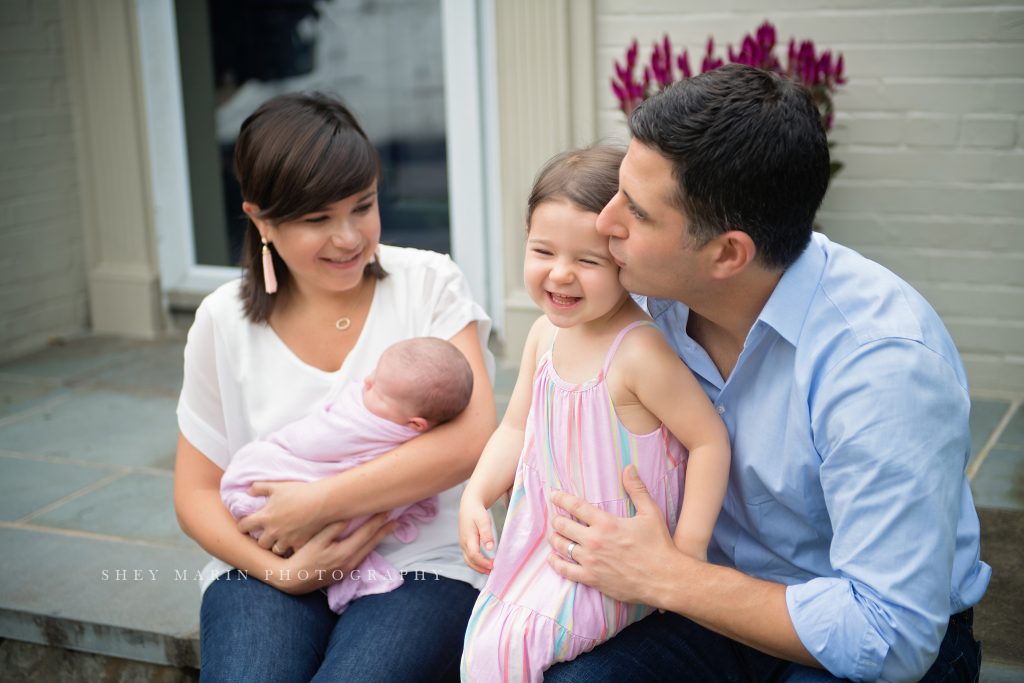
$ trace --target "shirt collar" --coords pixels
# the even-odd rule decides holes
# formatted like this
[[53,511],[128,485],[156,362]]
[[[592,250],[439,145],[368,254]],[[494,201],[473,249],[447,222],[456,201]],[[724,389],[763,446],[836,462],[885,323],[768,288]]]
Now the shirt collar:
[[792,345],[796,345],[810,306],[819,286],[826,261],[825,246],[828,240],[818,233],[814,233],[802,253],[794,263],[787,268],[758,317],[759,321],[769,326]]
[[[825,248],[829,240],[819,233],[814,233],[804,250],[795,262],[787,268],[756,321],[768,325],[791,344],[795,346],[811,303],[819,285],[826,261]],[[688,307],[676,300],[636,296],[637,300],[655,320],[672,307],[684,326],[674,332],[686,340],[685,324],[689,313]]]

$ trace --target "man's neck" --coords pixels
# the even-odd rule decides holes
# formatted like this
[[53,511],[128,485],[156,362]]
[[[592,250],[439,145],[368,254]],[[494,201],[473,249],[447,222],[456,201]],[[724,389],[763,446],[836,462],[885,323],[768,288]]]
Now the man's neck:
[[781,278],[782,272],[755,269],[729,281],[723,282],[703,299],[692,304],[687,325],[687,334],[704,348],[718,368],[723,379],[727,379],[735,366],[748,334]]

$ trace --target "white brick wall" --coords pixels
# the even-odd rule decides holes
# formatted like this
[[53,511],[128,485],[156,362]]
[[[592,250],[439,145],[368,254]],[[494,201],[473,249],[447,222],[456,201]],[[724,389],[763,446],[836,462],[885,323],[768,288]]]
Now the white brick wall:
[[829,236],[888,266],[918,288],[939,311],[961,350],[974,392],[1024,393],[1024,4],[970,0],[778,0],[769,6],[758,0],[644,0],[597,0],[596,61],[599,98],[599,136],[625,139],[625,128],[608,85],[613,59],[621,59],[625,47],[634,36],[640,40],[643,60],[652,41],[668,32],[674,43],[689,48],[691,66],[698,69],[706,38],[713,34],[720,48],[737,42],[767,18],[776,24],[783,58],[789,37],[814,40],[818,47],[844,52],[849,83],[836,99],[837,117],[833,155],[846,165],[830,189],[819,218]]
[[85,331],[88,315],[82,229],[80,223],[74,139],[62,47],[62,30],[57,0],[1,0],[0,5],[0,321],[0,360],[10,358],[42,345],[51,338]]

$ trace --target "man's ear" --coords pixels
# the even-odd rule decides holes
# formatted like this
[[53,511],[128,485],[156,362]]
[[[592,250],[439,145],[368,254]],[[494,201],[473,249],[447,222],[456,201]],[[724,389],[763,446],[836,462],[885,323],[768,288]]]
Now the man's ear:
[[427,431],[430,425],[426,419],[421,417],[412,417],[407,421],[406,425],[420,433]]
[[749,234],[738,230],[731,230],[717,236],[713,241],[711,272],[713,277],[720,279],[728,279],[742,272],[755,260],[757,252],[756,246]]

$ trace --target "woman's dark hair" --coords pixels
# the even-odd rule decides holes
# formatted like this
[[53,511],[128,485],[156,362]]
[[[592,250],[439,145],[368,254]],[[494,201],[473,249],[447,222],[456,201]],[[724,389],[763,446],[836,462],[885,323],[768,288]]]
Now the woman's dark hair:
[[527,205],[526,223],[528,231],[533,213],[542,202],[553,200],[566,200],[580,210],[599,214],[618,191],[618,171],[626,151],[620,147],[605,145],[595,145],[590,147],[565,151],[552,157],[537,174]]
[[[338,100],[322,93],[282,95],[268,100],[243,122],[234,150],[234,170],[239,182],[243,199],[260,207],[259,217],[274,223],[294,220],[368,188],[380,176],[380,162],[376,151],[352,113]],[[274,308],[275,296],[264,291],[260,234],[250,219],[243,240],[241,264],[244,270],[241,294],[247,316],[251,322],[266,322]],[[290,286],[291,277],[287,267],[271,245],[274,269],[280,293]],[[366,266],[364,273],[379,279],[387,276],[378,259]]]
[[804,87],[779,75],[743,65],[730,64],[678,83],[639,105],[628,119],[633,139],[660,152],[672,165],[678,188],[676,203],[688,218],[690,234],[699,247],[729,229],[748,233],[756,245],[759,261],[768,268],[785,268],[797,259],[810,239],[814,217],[827,188],[830,170],[827,140],[819,112]]

